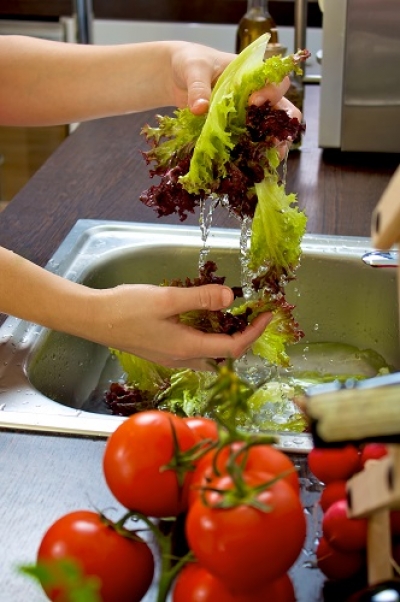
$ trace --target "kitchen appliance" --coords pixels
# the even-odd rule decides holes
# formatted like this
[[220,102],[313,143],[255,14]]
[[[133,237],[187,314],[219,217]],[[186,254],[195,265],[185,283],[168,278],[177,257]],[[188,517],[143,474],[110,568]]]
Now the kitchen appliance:
[[400,152],[400,0],[325,0],[323,18],[323,49],[320,118],[319,133],[319,146],[323,148],[334,148],[346,151]]

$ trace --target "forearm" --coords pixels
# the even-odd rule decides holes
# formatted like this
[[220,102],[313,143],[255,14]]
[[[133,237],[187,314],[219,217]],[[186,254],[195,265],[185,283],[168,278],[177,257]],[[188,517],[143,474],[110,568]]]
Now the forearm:
[[96,291],[65,279],[51,273],[10,251],[0,247],[0,312],[4,313],[54,329],[78,335],[85,335],[89,324],[93,319],[91,304]]
[[223,334],[207,334],[181,323],[177,316],[189,310],[196,309],[216,311],[229,306],[233,299],[232,291],[225,286],[213,285],[186,288],[143,285],[124,285],[108,289],[96,290],[68,280],[39,267],[0,246],[0,311],[43,326],[134,354],[154,362],[173,367],[189,367],[199,369],[210,369],[205,358],[240,357],[262,333],[270,319],[270,314],[262,314],[242,333],[237,333],[231,336]]
[[0,123],[4,125],[46,125],[70,123],[174,104],[171,86],[171,48],[180,42],[157,42],[111,46],[102,46],[44,42],[34,38],[15,36],[0,36]]

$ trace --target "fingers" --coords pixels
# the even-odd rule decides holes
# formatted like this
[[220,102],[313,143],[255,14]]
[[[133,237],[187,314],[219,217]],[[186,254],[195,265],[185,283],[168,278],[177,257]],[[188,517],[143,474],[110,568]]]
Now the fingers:
[[203,309],[214,311],[225,308],[232,304],[234,297],[232,290],[228,287],[215,284],[210,284],[197,287],[185,288],[178,288],[170,287],[162,289],[169,297],[167,305],[170,316],[175,315],[188,311]]
[[285,77],[280,84],[268,84],[263,88],[253,93],[249,98],[249,104],[253,104],[257,106],[261,106],[263,104],[268,100],[272,106],[276,105],[282,98],[290,87],[290,81],[288,77]]
[[243,333],[238,333],[232,336],[233,339],[238,339],[240,346],[243,347],[244,345],[244,351],[248,349],[263,333],[265,329],[272,320],[272,313],[267,313],[260,314],[246,329]]
[[285,110],[284,111],[292,118],[297,118],[301,123],[302,119],[302,114],[300,110],[287,99],[287,98],[284,97],[275,105],[277,109]]
[[272,314],[267,313],[259,315],[256,320],[241,333],[237,333],[233,335],[203,333],[199,331],[195,331],[191,328],[187,326],[181,325],[181,333],[179,339],[180,343],[179,348],[179,356],[176,355],[169,360],[168,366],[181,366],[210,370],[207,358],[231,358],[236,359],[242,356],[262,334],[272,318]]
[[212,72],[209,63],[194,63],[188,74],[187,84],[188,92],[188,106],[192,113],[199,115],[204,113],[208,110],[211,91]]
[[212,88],[218,78],[235,56],[233,54],[221,52],[215,53],[215,50],[208,47],[202,46],[197,48],[201,48],[201,61],[196,53],[195,60],[191,61],[186,73],[186,82],[188,93],[188,106],[192,113],[199,115],[206,113],[208,111]]

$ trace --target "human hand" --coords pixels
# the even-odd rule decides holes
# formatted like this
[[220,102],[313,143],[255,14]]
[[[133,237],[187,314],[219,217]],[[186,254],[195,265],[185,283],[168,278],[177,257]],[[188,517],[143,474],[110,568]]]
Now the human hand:
[[87,325],[90,330],[81,335],[86,338],[117,349],[128,352],[162,365],[174,368],[185,367],[194,369],[209,370],[209,360],[219,358],[239,358],[263,332],[272,317],[269,313],[262,314],[243,332],[232,335],[218,334],[207,334],[179,322],[179,314],[192,310],[200,309],[219,310],[227,307],[233,302],[233,293],[227,286],[211,285],[188,288],[162,287],[149,285],[123,285],[116,288],[90,292],[96,307],[91,307],[90,313],[95,317],[95,321]]
[[[195,114],[202,114],[208,111],[212,88],[218,78],[236,55],[218,51],[210,47],[182,42],[174,43],[171,57],[173,94],[174,102],[180,108],[187,106]],[[268,100],[277,108],[286,111],[290,117],[294,117],[301,121],[302,113],[284,96],[290,86],[290,81],[287,76],[279,85],[268,84],[263,88],[252,94],[249,99],[249,104],[261,105]]]

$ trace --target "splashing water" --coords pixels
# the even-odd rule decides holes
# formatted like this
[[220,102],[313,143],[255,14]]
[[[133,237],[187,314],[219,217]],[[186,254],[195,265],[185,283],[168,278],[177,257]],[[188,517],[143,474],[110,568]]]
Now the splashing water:
[[220,201],[219,197],[210,196],[206,199],[201,199],[200,204],[199,226],[200,226],[201,237],[203,245],[199,255],[199,271],[200,273],[205,264],[210,251],[210,247],[207,243],[212,224],[213,214]]
[[251,299],[254,295],[254,287],[252,282],[254,275],[249,268],[250,256],[249,250],[250,248],[250,239],[252,231],[252,219],[247,216],[241,222],[240,245],[240,257],[241,279],[241,283],[244,299],[247,301]]

